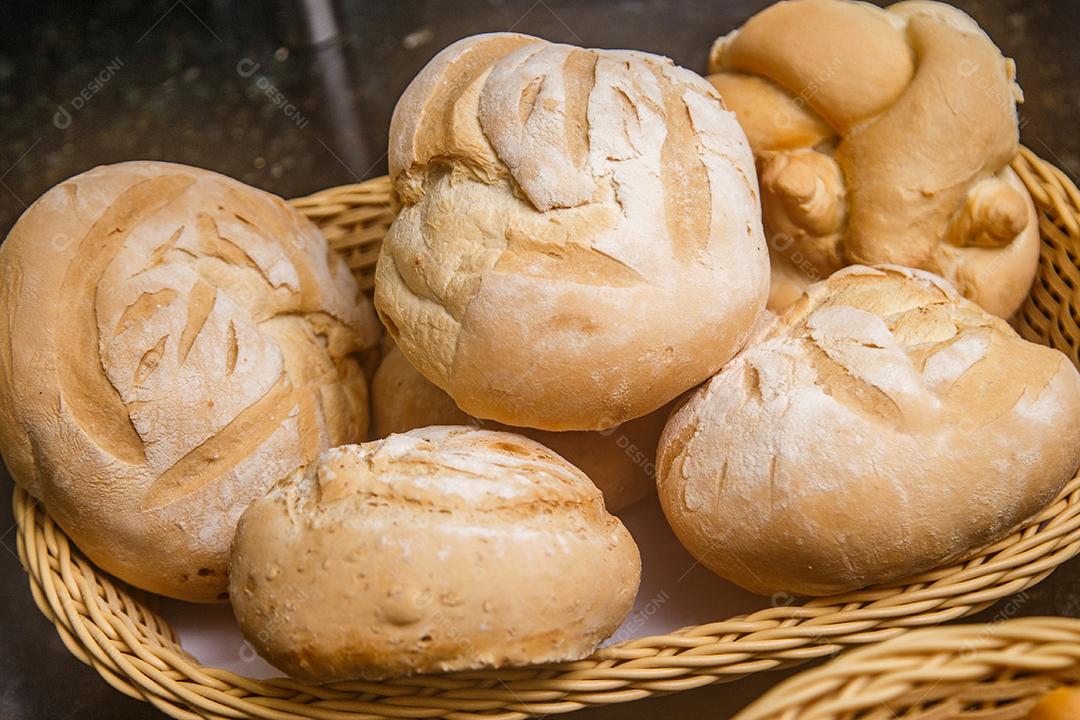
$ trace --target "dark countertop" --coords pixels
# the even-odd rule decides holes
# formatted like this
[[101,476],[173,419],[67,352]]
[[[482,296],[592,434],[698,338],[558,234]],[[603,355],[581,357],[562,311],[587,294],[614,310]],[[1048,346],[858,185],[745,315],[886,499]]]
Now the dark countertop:
[[[55,183],[97,164],[133,159],[164,159],[206,167],[288,197],[385,173],[385,139],[392,106],[409,80],[440,48],[470,33],[511,29],[555,40],[600,47],[632,47],[668,55],[681,64],[702,72],[711,40],[738,25],[767,3],[757,0],[459,0],[455,2],[339,2],[341,38],[312,49],[300,49],[298,25],[287,8],[221,0],[122,0],[52,4],[16,0],[4,4],[0,35],[0,238],[27,205]],[[5,472],[0,480],[0,576],[4,581],[0,606],[0,717],[13,719],[161,718],[150,706],[124,697],[67,652],[50,623],[36,610],[15,552],[10,500],[12,484]],[[1023,142],[1076,177],[1080,172],[1080,140],[1076,120],[1080,106],[1080,4],[1073,0],[957,0],[1017,63],[1027,102],[1021,107]],[[727,718],[785,673],[774,674],[626,705],[583,711],[574,718]],[[1024,596],[985,611],[977,620],[1001,619],[1006,613],[1080,616],[1080,560],[1073,560]]]

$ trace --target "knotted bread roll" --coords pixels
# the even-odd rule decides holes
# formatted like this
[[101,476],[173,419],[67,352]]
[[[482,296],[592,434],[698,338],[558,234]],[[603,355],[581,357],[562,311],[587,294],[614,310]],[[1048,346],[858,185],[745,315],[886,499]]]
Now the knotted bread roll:
[[15,481],[47,505],[51,515],[89,558],[104,569],[141,588],[187,600],[218,601],[226,589],[226,565],[236,523],[246,504],[327,447],[364,438],[368,422],[364,354],[378,343],[377,324],[372,308],[317,229],[280,199],[212,172],[168,163],[132,162],[92,169],[51,189],[24,213],[0,249],[0,450]]
[[655,459],[656,447],[668,415],[668,406],[605,431],[574,431],[556,432],[514,427],[475,419],[463,412],[448,395],[417,372],[395,346],[383,358],[372,380],[371,407],[374,436],[381,437],[432,425],[478,425],[487,429],[519,433],[551,449],[580,469],[601,490],[607,511],[617,513],[655,492]]
[[465,38],[439,53],[412,82],[395,108],[390,130],[389,171],[402,208],[383,244],[376,275],[376,309],[409,362],[472,416],[552,431],[604,429],[655,410],[715,372],[743,343],[767,296],[768,258],[761,231],[753,157],[733,115],[723,110],[712,87],[698,76],[660,57],[632,51],[586,50],[510,33]]
[[773,274],[769,308],[780,308],[797,298],[807,284],[851,263],[892,263],[930,270],[950,280],[964,295],[998,316],[1009,317],[1025,299],[1033,279],[1040,248],[1033,201],[1009,165],[1019,148],[1016,103],[1023,97],[1014,80],[1015,68],[971,18],[948,5],[920,0],[896,3],[884,11],[868,3],[845,0],[794,0],[773,5],[715,43],[710,57],[710,79],[745,130],[756,157],[761,187],[764,226],[771,250]]
[[963,299],[942,278],[908,268],[850,266],[809,288],[760,339],[754,341],[672,415],[658,449],[658,489],[664,511],[681,542],[712,571],[763,595],[778,591],[812,595],[837,593],[898,579],[949,563],[1001,538],[1045,507],[1077,472],[1080,456],[1074,430],[1080,426],[1080,374],[1062,352],[1022,340],[1006,322]]
[[241,630],[263,657],[296,679],[318,682],[575,660],[585,657],[620,625],[632,606],[641,573],[637,546],[621,522],[606,512],[599,491],[581,472],[544,447],[522,436],[467,427],[428,427],[357,446],[334,448],[251,504],[239,523],[230,568],[230,595]]

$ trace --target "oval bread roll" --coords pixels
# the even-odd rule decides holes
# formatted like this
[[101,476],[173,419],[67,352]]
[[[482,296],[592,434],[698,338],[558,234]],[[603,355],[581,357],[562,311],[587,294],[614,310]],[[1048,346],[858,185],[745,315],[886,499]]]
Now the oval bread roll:
[[376,273],[375,305],[385,325],[409,361],[471,416],[545,430],[599,430],[654,411],[714,373],[744,342],[768,295],[768,257],[761,230],[754,161],[742,130],[705,80],[661,57],[633,51],[585,49],[504,33],[465,38],[439,53],[410,84],[396,106],[390,127],[389,171],[401,208],[383,243]]
[[658,450],[658,487],[663,509],[681,542],[712,571],[758,593],[834,594],[905,577],[955,561],[997,540],[1043,509],[1076,473],[1080,458],[1074,430],[1080,426],[1080,373],[1061,352],[1022,340],[1008,324],[963,298],[940,277],[904,268],[850,266],[808,289],[759,340],[751,344],[671,416]]
[[668,406],[605,431],[575,431],[555,432],[513,427],[472,418],[457,407],[452,398],[417,372],[400,351],[394,346],[383,358],[372,380],[371,409],[374,435],[379,438],[431,425],[477,425],[487,429],[519,433],[549,448],[584,472],[602,492],[608,512],[617,513],[655,492],[655,457],[657,444],[667,418]]
[[133,162],[95,168],[52,188],[24,213],[0,249],[0,448],[15,481],[46,504],[51,515],[95,564],[137,587],[191,601],[224,600],[228,555],[237,520],[249,501],[328,447],[364,438],[368,427],[365,357],[378,343],[378,322],[343,262],[331,253],[319,230],[279,198],[206,170],[160,162]]
[[605,511],[600,494],[581,472],[539,444],[521,436],[466,427],[428,427],[368,443],[329,450],[303,472],[299,471],[251,505],[239,523],[230,570],[230,595],[242,632],[268,661],[299,680],[321,682],[582,659],[618,627],[631,608],[641,574],[637,546],[621,523]]
[[1080,715],[1080,689],[1073,687],[1061,687],[1045,695],[1032,709],[1025,720],[1076,720]]
[[947,278],[965,296],[996,315],[1010,318],[1027,296],[1036,271],[1040,245],[1036,209],[1026,189],[1009,165],[1020,149],[1016,104],[1022,100],[1014,65],[967,14],[947,4],[925,0],[900,1],[884,9],[852,0],[794,0],[773,4],[713,45],[709,78],[747,133],[759,170],[764,227],[772,256],[772,279],[769,308],[779,309],[799,297],[807,285],[849,264],[893,263],[925,269]]

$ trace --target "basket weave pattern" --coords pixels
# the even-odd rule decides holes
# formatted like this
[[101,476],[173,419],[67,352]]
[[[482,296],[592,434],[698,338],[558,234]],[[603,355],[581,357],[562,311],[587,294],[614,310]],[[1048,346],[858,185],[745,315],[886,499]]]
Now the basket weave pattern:
[[778,686],[736,716],[735,720],[886,720],[899,717],[909,720],[1023,720],[1040,697],[1055,687],[1080,682],[1080,620],[1064,618],[1022,618],[989,625],[952,626],[915,631],[893,641],[854,651],[811,671],[801,673]]
[[[19,557],[27,570],[34,599],[75,656],[94,667],[112,686],[177,718],[355,719],[377,717],[512,720],[535,714],[566,713],[586,706],[622,702],[699,687],[830,655],[843,648],[900,638],[911,630],[966,616],[1041,581],[1060,564],[1080,552],[1080,476],[1073,479],[1053,504],[1017,532],[965,562],[886,586],[759,611],[751,614],[619,643],[578,662],[516,669],[313,686],[286,679],[260,681],[200,665],[180,647],[167,623],[149,608],[147,596],[111,578],[84,558],[38,502],[17,488],[14,497]],[[1062,172],[1024,150],[1013,164],[1039,206],[1043,244],[1037,280],[1017,319],[1017,327],[1026,338],[1058,347],[1080,365],[1080,193]],[[295,206],[322,227],[332,246],[343,255],[364,289],[370,293],[379,244],[393,217],[389,180],[382,178],[333,189],[294,201]],[[776,718],[805,720],[803,715],[787,713]]]

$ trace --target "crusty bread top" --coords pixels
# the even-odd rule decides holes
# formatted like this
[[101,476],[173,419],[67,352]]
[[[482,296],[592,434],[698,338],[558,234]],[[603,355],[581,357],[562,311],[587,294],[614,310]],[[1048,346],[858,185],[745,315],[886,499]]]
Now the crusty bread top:
[[510,33],[469,37],[443,50],[412,82],[395,109],[390,132],[390,174],[403,206],[383,245],[376,278],[376,308],[410,362],[472,416],[552,430],[599,429],[656,409],[715,370],[743,341],[766,289],[767,259],[761,235],[753,161],[743,134],[708,82],[663,58],[631,51],[587,50]]
[[367,429],[367,394],[362,357],[378,343],[377,320],[342,260],[331,254],[319,230],[281,199],[212,172],[169,163],[131,162],[92,169],[53,188],[27,210],[0,249],[0,340],[0,447],[16,481],[47,503],[51,513],[95,562],[139,587],[191,599],[214,599],[225,587],[224,568],[235,522],[246,502],[328,446],[362,439]]
[[[802,267],[803,285],[851,263],[893,263],[926,269],[948,278],[965,296],[1005,318],[1016,310],[1031,285],[1038,253],[1038,233],[1031,199],[1007,166],[1019,150],[1016,102],[1021,99],[1013,65],[969,16],[944,4],[920,0],[898,3],[883,10],[867,3],[844,0],[795,0],[771,6],[714,44],[710,60],[711,80],[747,131],[758,160],[765,226],[775,254]],[[791,296],[784,281],[795,276],[781,272],[773,290]]]
[[314,485],[305,486],[316,492],[301,494],[321,507],[349,499],[374,499],[427,506],[437,510],[477,512],[535,508],[536,504],[604,507],[599,491],[582,472],[540,444],[516,434],[458,426],[433,426],[393,435],[358,446],[348,446],[330,449],[321,455],[314,472],[301,473]]
[[1078,469],[1080,448],[1069,432],[1080,424],[1080,373],[1061,352],[1022,340],[1007,323],[959,296],[947,282],[929,273],[895,266],[850,266],[811,286],[760,339],[746,348],[672,416],[662,438],[658,458],[658,488],[667,514],[682,541],[714,570],[755,591],[831,594],[911,575],[954,560],[1001,537],[1049,503]]

